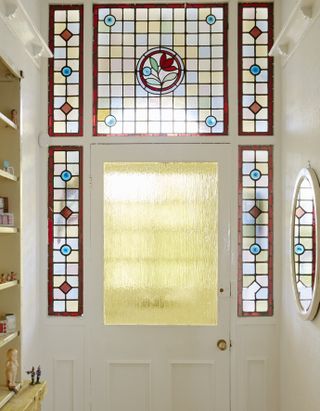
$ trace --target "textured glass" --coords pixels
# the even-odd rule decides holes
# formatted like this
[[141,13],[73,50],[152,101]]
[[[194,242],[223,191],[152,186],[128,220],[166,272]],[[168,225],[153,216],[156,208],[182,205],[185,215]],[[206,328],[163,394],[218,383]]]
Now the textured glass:
[[54,59],[49,59],[49,104],[48,131],[50,136],[78,136],[82,134],[82,103],[83,93],[82,89],[83,63],[83,6],[73,5],[72,6],[50,5],[49,42],[50,47],[54,55]]
[[272,266],[273,262],[272,251],[273,247],[272,234],[273,218],[272,214],[273,200],[272,179],[273,173],[272,146],[239,146],[239,153],[239,273],[238,310],[239,316],[254,315],[272,315],[273,311],[272,282]]
[[189,6],[185,4],[161,5],[116,5],[110,6],[94,5],[94,135],[171,134],[177,135],[194,134],[227,134],[228,119],[227,66],[227,4],[193,4]]
[[82,147],[49,147],[48,227],[49,255],[48,267],[49,271],[48,287],[49,315],[77,316],[82,314],[82,207]]
[[245,4],[239,3],[239,18],[238,25],[240,46],[239,49],[239,121],[239,134],[273,134],[273,58],[268,56],[268,54],[273,43],[273,3],[247,3]]
[[138,324],[217,325],[218,221],[218,167],[216,163],[105,163],[104,169],[104,324]]
[[315,255],[316,243],[315,236],[316,232],[315,223],[315,211],[313,189],[308,179],[304,177],[299,190],[296,205],[295,219],[294,236],[294,250],[295,266],[297,289],[298,290],[300,303],[304,310],[307,311],[312,303],[315,272]]

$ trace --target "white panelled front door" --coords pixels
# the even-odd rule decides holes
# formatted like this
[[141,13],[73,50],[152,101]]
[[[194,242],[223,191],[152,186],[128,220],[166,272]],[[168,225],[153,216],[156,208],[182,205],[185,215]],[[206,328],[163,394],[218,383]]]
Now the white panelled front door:
[[[91,244],[93,273],[87,273],[87,302],[90,331],[87,345],[91,371],[91,397],[92,411],[230,411],[230,353],[229,349],[230,309],[230,180],[229,171],[230,167],[229,146],[222,144],[105,144],[96,144],[91,147],[91,174],[92,178],[91,209]],[[217,325],[104,325],[104,263],[104,206],[104,164],[115,162],[166,162],[216,162],[218,166],[218,282],[217,288],[218,308]],[[223,351],[216,346],[219,339],[227,341],[227,349]]]

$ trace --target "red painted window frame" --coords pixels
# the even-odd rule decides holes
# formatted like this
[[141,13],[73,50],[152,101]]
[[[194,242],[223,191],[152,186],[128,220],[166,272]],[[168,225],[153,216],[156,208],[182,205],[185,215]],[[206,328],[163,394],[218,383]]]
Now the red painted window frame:
[[[130,137],[161,136],[175,137],[178,136],[203,136],[212,137],[227,136],[229,132],[229,122],[228,69],[228,30],[229,24],[228,3],[176,3],[170,4],[162,3],[150,4],[152,3],[142,4],[108,4],[94,4],[93,9],[93,116],[92,120],[93,132],[93,137],[121,137],[126,136]],[[97,40],[98,34],[98,10],[101,8],[156,8],[161,7],[180,8],[184,8],[187,6],[191,8],[214,7],[223,7],[224,13],[224,19],[223,26],[224,34],[223,39],[224,43],[223,52],[224,99],[224,133],[176,133],[172,134],[160,133],[154,134],[150,133],[146,134],[128,134],[124,133],[120,134],[98,134],[97,129],[97,97],[98,81],[97,58],[98,44]]]
[[269,56],[268,59],[268,98],[269,102],[268,111],[268,132],[246,132],[242,131],[243,112],[242,97],[242,72],[243,66],[242,43],[242,11],[244,8],[267,7],[268,9],[268,21],[269,25],[268,36],[268,48],[270,52],[273,45],[274,33],[274,18],[273,13],[274,7],[274,3],[239,3],[238,6],[238,134],[242,136],[250,135],[259,136],[269,136],[274,134],[274,122],[273,117],[274,107],[274,81],[273,83],[274,70],[273,57]]
[[[240,145],[238,151],[238,305],[238,317],[260,317],[273,316],[274,311],[273,296],[273,196],[274,198],[273,189],[273,145]],[[243,249],[242,245],[243,235],[243,224],[242,220],[243,214],[243,209],[242,205],[243,201],[242,168],[242,153],[247,150],[255,151],[264,150],[268,151],[268,180],[269,184],[268,189],[269,196],[268,197],[268,272],[268,310],[265,312],[244,312],[242,304],[243,302],[242,296],[243,286],[243,266],[242,253]]]
[[84,34],[83,15],[83,5],[49,5],[49,47],[54,55],[54,12],[57,10],[79,10],[80,12],[79,57],[79,133],[56,133],[53,131],[54,127],[54,122],[53,118],[54,114],[54,57],[49,59],[48,68],[48,134],[52,137],[79,137],[83,136],[83,60],[83,38]]
[[[79,146],[50,146],[48,152],[48,316],[55,316],[74,317],[83,315],[83,147]],[[54,153],[57,151],[75,151],[79,152],[79,221],[79,266],[78,275],[79,281],[78,308],[79,308],[77,312],[58,312],[53,310],[53,305],[54,301],[53,294],[53,277],[54,275],[53,270],[54,266],[53,261],[53,246],[54,236],[53,232],[54,224],[54,189],[53,185],[54,171]]]

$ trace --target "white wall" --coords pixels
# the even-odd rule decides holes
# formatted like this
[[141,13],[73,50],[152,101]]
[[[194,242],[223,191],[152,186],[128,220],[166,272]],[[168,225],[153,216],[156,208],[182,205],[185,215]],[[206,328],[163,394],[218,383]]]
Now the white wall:
[[[319,18],[309,30],[296,51],[287,64],[282,73],[282,167],[283,183],[283,258],[282,281],[282,315],[280,345],[281,343],[281,411],[318,411],[320,407],[319,386],[320,352],[320,314],[313,322],[301,320],[297,314],[290,282],[289,224],[291,199],[296,176],[301,168],[307,166],[308,159],[320,178],[320,51],[320,22]],[[294,0],[283,0],[283,22],[287,19],[294,4]]]
[[[39,245],[38,234],[39,228],[38,224],[39,204],[38,198],[39,154],[37,139],[39,134],[40,120],[39,112],[40,108],[40,73],[24,50],[20,42],[9,32],[4,24],[0,19],[0,53],[18,70],[23,70],[24,78],[21,82],[21,99],[22,103],[21,110],[21,171],[22,179],[21,183],[22,195],[22,268],[23,275],[22,286],[22,362],[21,366],[23,378],[27,377],[23,373],[32,365],[38,365],[39,357],[38,337],[39,305],[38,281],[39,271]],[[40,17],[39,11],[40,5],[40,0],[22,0],[23,4],[37,26],[39,25]]]

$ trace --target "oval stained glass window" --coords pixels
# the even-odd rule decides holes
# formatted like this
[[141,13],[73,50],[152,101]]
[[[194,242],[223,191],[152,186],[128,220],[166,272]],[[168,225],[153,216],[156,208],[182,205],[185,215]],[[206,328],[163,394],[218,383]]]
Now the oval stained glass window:
[[291,216],[291,260],[293,287],[296,300],[300,313],[304,319],[311,320],[315,318],[318,310],[320,297],[319,282],[319,231],[318,227],[319,221],[319,184],[314,170],[310,168],[304,168],[300,172],[297,178],[293,198]]

